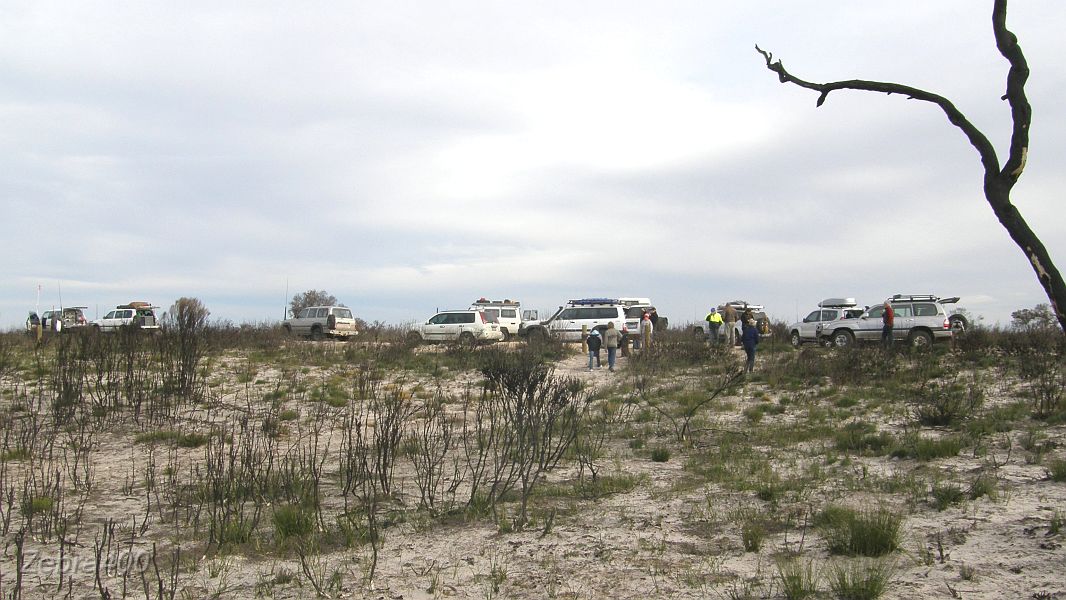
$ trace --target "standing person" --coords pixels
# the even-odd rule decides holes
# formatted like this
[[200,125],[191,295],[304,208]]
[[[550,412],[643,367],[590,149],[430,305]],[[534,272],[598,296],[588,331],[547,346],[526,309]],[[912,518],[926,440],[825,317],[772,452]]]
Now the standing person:
[[601,368],[600,353],[602,342],[602,340],[598,330],[593,329],[585,339],[588,348],[589,360],[588,370],[593,371],[593,362],[595,361],[595,368]]
[[888,301],[884,301],[884,310],[882,314],[882,320],[883,324],[881,341],[883,346],[887,349],[892,347],[893,343],[894,311]]
[[736,325],[738,314],[735,307],[727,303],[724,308],[723,315],[724,322],[726,329],[726,339],[727,347],[731,348],[735,345]]
[[640,332],[643,339],[643,345],[645,349],[650,349],[652,345],[653,334],[654,330],[654,324],[649,313],[645,313],[640,325]]
[[747,357],[746,372],[750,373],[753,372],[755,359],[756,347],[759,341],[760,336],[754,319],[750,319],[742,322],[742,330],[741,341]]
[[654,307],[650,308],[650,309],[648,314],[652,324],[654,330],[656,328],[659,318],[657,311]]
[[614,371],[617,351],[621,338],[621,334],[619,330],[615,328],[614,321],[608,323],[606,332],[603,337],[603,342],[607,349],[607,355],[608,359],[609,371]]
[[717,345],[719,342],[719,330],[723,323],[722,315],[718,312],[716,308],[712,307],[705,318],[708,324],[709,339],[710,345]]

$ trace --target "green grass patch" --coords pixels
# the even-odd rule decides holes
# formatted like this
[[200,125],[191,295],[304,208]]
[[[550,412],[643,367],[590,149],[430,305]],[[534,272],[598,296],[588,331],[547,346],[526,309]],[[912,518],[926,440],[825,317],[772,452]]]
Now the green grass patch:
[[861,511],[839,506],[829,506],[816,516],[815,523],[825,539],[831,554],[855,555],[871,557],[883,556],[899,549],[902,525],[902,517],[887,510],[871,510]]

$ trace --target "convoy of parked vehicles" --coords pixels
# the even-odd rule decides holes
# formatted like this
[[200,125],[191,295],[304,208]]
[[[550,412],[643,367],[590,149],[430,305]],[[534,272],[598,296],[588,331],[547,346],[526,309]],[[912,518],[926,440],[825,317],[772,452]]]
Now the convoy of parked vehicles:
[[[649,297],[602,297],[571,299],[546,319],[540,319],[539,311],[522,307],[521,302],[512,299],[490,300],[481,296],[466,309],[441,311],[408,329],[407,338],[411,343],[433,342],[488,343],[515,339],[555,339],[566,342],[579,341],[592,330],[604,331],[611,325],[625,334],[635,334],[645,313],[655,318],[655,329],[666,329],[668,318],[659,315]],[[789,342],[797,348],[806,343],[845,347],[864,342],[881,340],[884,303],[860,307],[855,298],[838,297],[824,299],[806,317],[788,327]],[[884,300],[894,309],[893,340],[919,347],[950,339],[967,328],[969,323],[964,314],[951,309],[959,301],[958,297],[941,298],[933,295],[896,294]],[[87,307],[65,307],[29,314],[25,329],[58,332],[82,328],[100,332],[111,332],[126,327],[153,332],[161,327],[154,311],[160,308],[142,300],[117,306],[100,319],[88,321],[83,312]],[[359,334],[359,322],[348,307],[341,306],[315,306],[304,308],[281,324],[290,335],[321,339],[352,339]],[[762,305],[735,300],[717,306],[720,311],[731,305],[739,314],[750,313],[761,335],[771,335],[770,320]],[[708,325],[704,320],[692,325],[692,333],[707,336]],[[727,332],[720,328],[719,335],[723,339]],[[740,332],[741,324],[739,318],[735,328]]]

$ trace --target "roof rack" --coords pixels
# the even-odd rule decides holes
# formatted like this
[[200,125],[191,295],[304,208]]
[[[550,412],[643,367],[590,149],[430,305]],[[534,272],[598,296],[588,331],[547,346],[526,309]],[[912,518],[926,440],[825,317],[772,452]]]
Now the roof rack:
[[937,301],[938,297],[934,295],[928,294],[915,295],[909,294],[894,294],[889,300],[893,302],[920,301]]
[[499,300],[489,300],[483,297],[482,297],[472,303],[472,306],[502,306],[515,307],[520,306],[520,302],[509,299]]
[[568,305],[583,305],[606,304],[615,305],[619,304],[619,300],[610,298],[587,298],[583,299],[573,299],[568,301]]

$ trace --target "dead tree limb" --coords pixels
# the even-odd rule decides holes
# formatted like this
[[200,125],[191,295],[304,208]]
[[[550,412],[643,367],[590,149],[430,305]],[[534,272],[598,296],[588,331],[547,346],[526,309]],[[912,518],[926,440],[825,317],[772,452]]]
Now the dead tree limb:
[[780,60],[774,61],[772,54],[756,46],[756,51],[764,57],[768,69],[777,73],[780,83],[790,83],[819,93],[816,105],[820,107],[832,91],[853,90],[903,95],[910,99],[932,103],[942,110],[951,124],[960,129],[978,153],[984,169],[983,192],[996,217],[1025,255],[1047,295],[1060,326],[1066,331],[1066,284],[1045,247],[1010,200],[1011,190],[1024,170],[1027,158],[1032,111],[1024,89],[1029,73],[1029,68],[1016,36],[1006,26],[1007,0],[995,0],[992,14],[993,30],[998,50],[1009,63],[1005,94],[1000,98],[1010,105],[1013,125],[1009,154],[1001,168],[994,146],[947,98],[925,90],[897,83],[861,80],[850,80],[816,84],[799,78],[787,71]]

